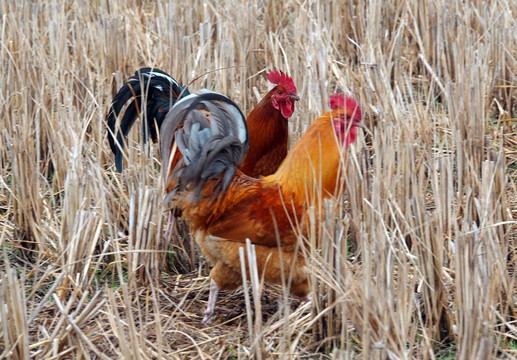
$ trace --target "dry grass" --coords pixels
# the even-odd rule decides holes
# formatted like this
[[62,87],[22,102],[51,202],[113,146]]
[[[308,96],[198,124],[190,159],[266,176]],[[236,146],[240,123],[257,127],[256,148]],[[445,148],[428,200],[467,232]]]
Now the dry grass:
[[[517,26],[515,1],[400,1],[233,1],[88,1],[7,1],[0,2],[0,166],[0,358],[43,358],[221,358],[450,359],[516,358],[517,354],[515,243],[517,144]],[[364,135],[350,151],[345,201],[328,202],[325,219],[311,230],[311,241],[322,241],[322,248],[310,250],[313,304],[298,305],[279,288],[262,287],[255,276],[249,289],[221,295],[215,325],[205,328],[200,322],[208,294],[207,268],[200,260],[186,273],[164,270],[174,265],[174,250],[161,237],[167,214],[161,208],[160,167],[156,146],[141,148],[139,130],[131,133],[127,169],[118,175],[105,136],[105,114],[114,92],[141,66],[158,66],[185,84],[199,76],[191,88],[207,87],[230,95],[247,113],[267,89],[264,69],[278,66],[293,76],[301,98],[291,123],[294,140],[326,106],[328,94],[338,89],[351,90],[361,102],[371,135]]]

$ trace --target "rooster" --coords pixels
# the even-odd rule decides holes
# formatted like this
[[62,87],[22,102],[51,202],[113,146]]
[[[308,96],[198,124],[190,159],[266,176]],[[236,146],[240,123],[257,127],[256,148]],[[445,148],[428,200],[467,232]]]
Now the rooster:
[[279,70],[275,70],[267,73],[267,79],[276,86],[268,92],[255,108],[250,112],[247,118],[247,124],[249,132],[249,148],[246,157],[240,165],[240,170],[247,175],[254,177],[265,176],[274,173],[287,154],[288,148],[288,119],[293,115],[295,102],[299,100],[294,82],[288,75]]
[[305,300],[308,293],[308,279],[303,255],[297,249],[300,245],[294,224],[303,224],[307,207],[321,201],[319,196],[328,197],[337,195],[340,164],[343,153],[340,149],[348,147],[356,139],[358,126],[362,127],[360,107],[354,99],[340,94],[332,95],[330,103],[332,110],[319,117],[299,140],[277,170],[269,176],[254,178],[244,174],[238,167],[249,146],[244,117],[232,101],[223,95],[203,91],[189,96],[178,102],[168,115],[162,126],[170,133],[174,131],[174,137],[161,138],[160,145],[165,164],[178,151],[183,155],[180,161],[171,168],[164,168],[165,183],[174,186],[165,198],[165,202],[173,198],[190,224],[202,251],[212,264],[209,300],[204,315],[203,323],[209,323],[213,315],[219,290],[229,290],[237,288],[241,283],[239,249],[248,238],[255,245],[258,272],[263,275],[266,282],[281,284],[283,279],[290,279],[290,293]]

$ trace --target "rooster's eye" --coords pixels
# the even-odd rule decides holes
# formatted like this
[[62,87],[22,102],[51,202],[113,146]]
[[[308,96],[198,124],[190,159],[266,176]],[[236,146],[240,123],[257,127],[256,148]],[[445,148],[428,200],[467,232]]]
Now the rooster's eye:
[[278,90],[278,94],[282,94],[284,92],[282,90]]

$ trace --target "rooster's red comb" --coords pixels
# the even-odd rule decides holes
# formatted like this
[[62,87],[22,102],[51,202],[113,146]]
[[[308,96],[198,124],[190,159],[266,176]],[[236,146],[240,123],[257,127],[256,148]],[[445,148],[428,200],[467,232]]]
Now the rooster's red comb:
[[332,110],[340,109],[344,109],[354,113],[354,118],[357,120],[361,120],[361,112],[360,107],[358,103],[354,98],[350,96],[346,96],[342,93],[338,93],[330,96],[330,106]]
[[267,73],[267,78],[271,83],[276,84],[282,86],[288,91],[294,94],[298,93],[294,83],[294,82],[291,77],[290,77],[286,74],[280,70],[276,69],[273,70]]

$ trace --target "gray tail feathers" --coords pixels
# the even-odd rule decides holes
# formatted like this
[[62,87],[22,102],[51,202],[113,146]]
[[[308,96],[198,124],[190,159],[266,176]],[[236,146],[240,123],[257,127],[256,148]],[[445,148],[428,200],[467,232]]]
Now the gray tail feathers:
[[[248,131],[244,115],[235,103],[224,95],[203,89],[178,101],[167,115],[162,125],[162,135],[160,139],[160,149],[162,156],[162,168],[166,187],[174,183],[173,191],[166,195],[164,202],[165,204],[174,197],[177,192],[188,189],[199,196],[205,182],[221,176],[220,180],[217,185],[216,191],[222,191],[227,187],[235,171],[246,154],[248,147]],[[170,158],[175,144],[183,158],[169,171]]]
[[[168,74],[158,69],[148,68],[141,68],[119,89],[112,101],[107,118],[108,128],[108,138],[111,149],[115,157],[117,171],[122,172],[122,164],[123,150],[126,137],[137,118],[143,113],[144,117],[142,124],[144,145],[149,135],[155,143],[158,137],[158,133],[164,118],[169,110],[179,98],[189,95],[189,91]],[[129,102],[120,121],[120,125],[116,126],[117,119],[128,101]]]

